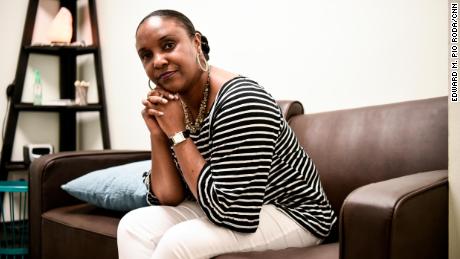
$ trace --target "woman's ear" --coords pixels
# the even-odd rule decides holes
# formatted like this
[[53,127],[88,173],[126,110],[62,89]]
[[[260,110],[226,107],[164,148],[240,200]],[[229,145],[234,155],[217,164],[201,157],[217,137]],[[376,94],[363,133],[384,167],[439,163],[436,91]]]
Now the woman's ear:
[[201,34],[197,32],[196,32],[193,38],[193,42],[195,47],[196,47],[197,52],[200,52],[201,50]]

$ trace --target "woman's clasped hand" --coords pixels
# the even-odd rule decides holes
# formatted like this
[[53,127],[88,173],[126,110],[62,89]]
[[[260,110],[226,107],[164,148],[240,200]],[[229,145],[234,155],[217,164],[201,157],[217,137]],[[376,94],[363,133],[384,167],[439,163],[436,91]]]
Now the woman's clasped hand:
[[151,133],[163,133],[167,136],[171,136],[176,132],[182,131],[185,127],[184,122],[184,113],[182,105],[179,99],[179,95],[171,93],[158,87],[155,88],[147,93],[147,98],[141,101],[145,108],[142,111],[143,118],[147,126]]

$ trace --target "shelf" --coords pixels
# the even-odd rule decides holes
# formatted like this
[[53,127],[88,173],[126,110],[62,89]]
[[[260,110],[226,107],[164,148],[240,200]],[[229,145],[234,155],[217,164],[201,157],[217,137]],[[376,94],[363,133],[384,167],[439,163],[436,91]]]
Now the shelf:
[[31,45],[29,46],[24,46],[24,49],[26,52],[40,54],[56,55],[69,54],[78,55],[96,53],[97,49],[97,47],[93,46],[88,46],[84,47],[78,46],[62,46],[54,45],[56,46],[46,45]]
[[13,171],[28,170],[28,165],[21,161],[14,161],[10,162],[7,162],[5,168],[9,171]]
[[50,112],[71,111],[101,111],[102,109],[102,105],[98,104],[90,104],[82,106],[78,105],[34,105],[31,103],[20,103],[14,105],[14,108],[21,111],[30,111],[45,112],[52,111]]

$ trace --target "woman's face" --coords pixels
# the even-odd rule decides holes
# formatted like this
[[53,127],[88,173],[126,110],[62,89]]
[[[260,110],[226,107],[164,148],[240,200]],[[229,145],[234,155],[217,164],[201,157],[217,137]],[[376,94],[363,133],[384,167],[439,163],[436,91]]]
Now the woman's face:
[[188,90],[187,88],[200,78],[200,70],[195,61],[198,47],[200,43],[197,36],[191,38],[181,23],[172,18],[154,16],[149,18],[140,25],[136,35],[136,48],[146,73],[151,80],[157,85],[173,93],[180,93]]

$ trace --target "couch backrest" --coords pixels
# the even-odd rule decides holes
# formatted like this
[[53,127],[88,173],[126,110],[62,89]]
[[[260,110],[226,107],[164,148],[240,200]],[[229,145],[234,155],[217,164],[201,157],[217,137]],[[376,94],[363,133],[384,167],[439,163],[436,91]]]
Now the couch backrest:
[[333,207],[338,216],[343,202],[347,195],[356,188],[371,183],[418,172],[442,169],[447,169],[448,149],[448,130],[447,97],[436,98],[338,111],[293,116],[289,121],[301,144],[313,160],[319,172],[324,189]]

